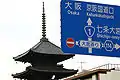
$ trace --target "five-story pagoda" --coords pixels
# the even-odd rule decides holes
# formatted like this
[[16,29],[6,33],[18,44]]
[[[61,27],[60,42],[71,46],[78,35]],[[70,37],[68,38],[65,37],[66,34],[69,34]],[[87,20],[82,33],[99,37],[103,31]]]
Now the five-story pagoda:
[[30,49],[24,53],[13,58],[16,61],[27,62],[31,64],[31,66],[28,66],[26,69],[26,71],[20,73],[12,74],[13,78],[15,78],[27,80],[52,80],[53,75],[54,76],[54,80],[57,80],[74,74],[77,73],[77,70],[72,70],[63,68],[63,65],[59,65],[56,63],[58,63],[65,60],[70,58],[74,56],[73,54],[64,54],[61,49],[61,48],[50,42],[46,37],[46,31],[45,16],[44,7],[44,3],[43,1],[43,6],[42,23],[42,37],[38,43]]

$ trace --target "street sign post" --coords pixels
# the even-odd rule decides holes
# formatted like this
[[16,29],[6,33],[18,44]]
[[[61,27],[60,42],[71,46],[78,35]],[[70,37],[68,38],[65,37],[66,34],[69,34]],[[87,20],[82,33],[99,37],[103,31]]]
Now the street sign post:
[[120,57],[120,6],[111,5],[95,3],[86,2],[78,1],[64,0],[62,1],[61,2],[61,47],[64,52],[65,53],[82,54],[89,55],[108,56],[116,57]]

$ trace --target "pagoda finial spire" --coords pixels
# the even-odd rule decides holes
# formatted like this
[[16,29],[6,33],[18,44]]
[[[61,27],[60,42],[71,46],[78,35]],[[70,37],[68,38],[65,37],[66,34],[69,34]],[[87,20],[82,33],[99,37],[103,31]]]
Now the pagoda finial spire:
[[42,20],[42,37],[45,38],[46,38],[46,19],[45,21],[46,17],[45,19],[45,13],[44,2],[43,3],[43,7]]

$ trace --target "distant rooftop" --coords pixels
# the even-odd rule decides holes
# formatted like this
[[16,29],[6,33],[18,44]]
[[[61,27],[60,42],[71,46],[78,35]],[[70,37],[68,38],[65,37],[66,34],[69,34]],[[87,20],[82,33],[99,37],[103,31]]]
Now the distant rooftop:
[[96,73],[105,73],[112,70],[120,71],[120,64],[106,64],[99,66],[91,69],[80,72],[74,75],[70,76],[66,78],[63,79],[66,80],[70,80],[80,77],[78,78],[82,78],[88,76],[89,76]]

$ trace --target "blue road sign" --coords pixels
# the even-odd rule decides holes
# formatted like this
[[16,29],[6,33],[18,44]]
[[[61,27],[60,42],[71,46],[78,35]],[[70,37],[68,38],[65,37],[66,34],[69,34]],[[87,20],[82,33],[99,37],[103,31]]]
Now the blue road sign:
[[[111,5],[95,3],[88,2],[63,0],[62,2],[61,0],[61,47],[64,53],[82,54],[89,55],[108,56],[116,57],[120,57],[120,19],[120,6]],[[68,39],[73,39],[73,41],[69,41]],[[72,45],[72,47],[67,46],[69,45]]]

